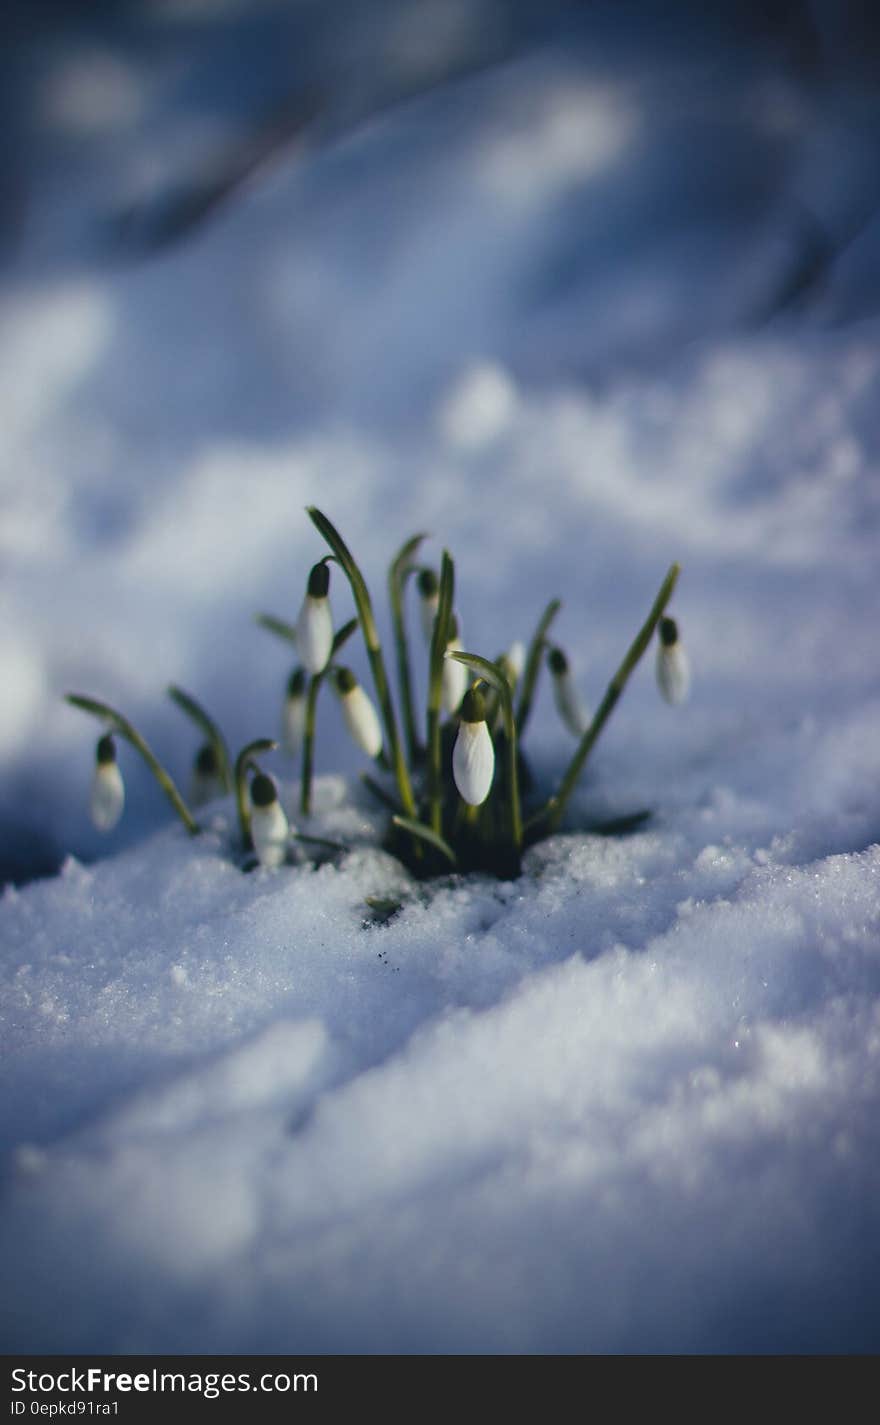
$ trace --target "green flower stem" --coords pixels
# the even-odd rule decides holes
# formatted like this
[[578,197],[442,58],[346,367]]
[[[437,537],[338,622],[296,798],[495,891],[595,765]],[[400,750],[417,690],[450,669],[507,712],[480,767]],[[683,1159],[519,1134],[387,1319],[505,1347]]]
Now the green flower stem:
[[247,789],[247,774],[251,767],[256,765],[254,760],[258,754],[274,750],[278,744],[272,739],[256,739],[242,748],[236,760],[234,772],[234,777],[237,811],[243,845],[245,850],[251,850],[253,846],[250,827],[251,819]]
[[509,801],[508,813],[510,841],[517,855],[522,849],[523,835],[519,788],[516,723],[510,689],[506,676],[491,662],[477,655],[463,652],[454,652],[449,656],[466,665],[498,691],[501,701],[506,736],[507,782]]
[[547,633],[551,623],[561,607],[561,601],[555,598],[548,605],[543,614],[530,644],[523,676],[522,686],[516,718],[518,737],[522,738],[530,713],[538,677],[541,669]]
[[200,829],[171,777],[160,763],[144,739],[129,721],[109,706],[91,698],[75,694],[67,694],[66,699],[70,704],[108,723],[115,732],[129,742],[139,753],[148,766],[186,828],[191,835],[197,835]]
[[400,739],[379,640],[368,589],[358,566],[338,532],[329,520],[316,507],[308,507],[308,513],[316,527],[330,546],[348,578],[356,605],[373,674],[378,703],[385,723],[390,759],[397,782],[402,805],[407,816],[414,819],[416,815],[415,798]]
[[616,705],[632,672],[643,655],[673,593],[681,568],[675,562],[669,570],[645,622],[630,647],[623,661],[609,684],[601,703],[568,768],[557,793],[551,797],[536,820],[550,834],[558,828],[568,801],[585,763],[608,718]]
[[300,811],[303,816],[309,816],[311,812],[311,798],[314,764],[314,743],[316,720],[316,705],[318,693],[323,680],[323,673],[311,676],[309,680],[304,723],[302,758]]
[[303,739],[300,809],[302,815],[307,816],[311,814],[311,796],[314,766],[314,744],[316,724],[316,706],[318,693],[334,658],[358,627],[358,619],[351,619],[334,635],[330,661],[325,669],[310,678],[307,697]]
[[232,791],[233,781],[229,751],[225,740],[218,726],[210,716],[190,695],[175,685],[171,685],[168,689],[169,696],[202,730],[214,750],[218,772],[225,793]]
[[401,695],[403,722],[410,767],[416,767],[421,752],[416,727],[408,644],[404,616],[404,591],[407,578],[414,570],[413,560],[419,546],[427,536],[419,533],[403,545],[391,565],[388,578],[389,594],[396,649],[398,676]]
[[440,719],[441,715],[443,662],[448,641],[454,596],[454,565],[451,557],[445,549],[442,554],[438,608],[433,627],[429,666],[429,681],[427,709],[428,771],[428,790],[430,825],[435,836],[440,836],[442,828],[442,783]]

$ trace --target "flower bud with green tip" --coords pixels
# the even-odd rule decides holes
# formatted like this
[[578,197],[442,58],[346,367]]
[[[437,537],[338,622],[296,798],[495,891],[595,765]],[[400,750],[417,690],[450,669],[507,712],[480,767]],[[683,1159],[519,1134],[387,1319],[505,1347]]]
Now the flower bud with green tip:
[[255,852],[261,865],[268,868],[275,868],[284,864],[287,856],[290,832],[289,823],[279,801],[275,784],[272,778],[262,773],[257,773],[250,783],[250,799],[251,805],[250,830]]
[[676,621],[668,616],[660,620],[658,627],[659,638],[656,661],[656,674],[658,686],[664,700],[671,705],[679,705],[687,699],[690,688],[690,666],[688,657],[681,643]]
[[289,678],[282,713],[281,740],[285,751],[292,757],[298,756],[301,750],[305,733],[307,700],[307,683],[305,670],[301,667],[294,670]]
[[457,621],[453,615],[450,625],[450,637],[447,643],[442,673],[441,696],[442,707],[449,714],[457,713],[468,687],[470,676],[465,665],[449,657],[450,653],[462,651]]
[[332,615],[328,596],[330,573],[327,563],[322,561],[315,565],[310,572],[305,596],[296,622],[296,638],[299,655],[307,672],[313,676],[322,672],[330,659],[333,641]]
[[339,668],[336,673],[335,684],[348,731],[356,745],[370,757],[375,758],[381,754],[383,745],[382,727],[374,705],[349,668]]
[[439,580],[433,569],[425,567],[419,572],[417,583],[421,623],[423,633],[426,643],[430,646],[432,638],[434,623],[439,607]]
[[495,754],[486,719],[486,706],[483,694],[475,689],[469,689],[462,699],[459,730],[453,750],[453,774],[456,786],[463,800],[471,806],[480,806],[488,797],[494,776]]
[[195,758],[188,793],[190,807],[197,808],[203,806],[224,794],[225,788],[214,746],[206,742],[199,749]]
[[547,662],[551,673],[554,698],[558,714],[565,725],[575,738],[579,739],[583,737],[591,723],[591,715],[572,678],[567,658],[561,648],[553,647],[548,651]]
[[97,829],[104,832],[112,830],[118,822],[123,812],[125,797],[124,783],[116,759],[115,744],[111,734],[106,734],[98,741],[96,749],[96,766],[92,784],[90,804],[91,819]]

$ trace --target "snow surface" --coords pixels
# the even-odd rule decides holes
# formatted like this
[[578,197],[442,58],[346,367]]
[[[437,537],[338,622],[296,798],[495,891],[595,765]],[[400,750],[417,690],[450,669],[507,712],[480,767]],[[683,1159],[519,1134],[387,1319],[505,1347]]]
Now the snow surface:
[[[35,1351],[875,1351],[880,1343],[880,695],[876,653],[879,401],[876,223],[866,222],[801,306],[758,321],[789,272],[807,199],[832,229],[874,201],[873,90],[836,84],[830,39],[823,82],[809,81],[778,47],[738,41],[687,14],[646,36],[605,18],[376,115],[273,170],[187,240],[144,261],[92,261],[78,243],[91,189],[67,190],[52,127],[105,137],[103,183],[120,137],[175,162],[207,143],[160,64],[99,48],[34,50],[44,136],[23,257],[5,274],[0,359],[2,848],[11,871],[62,865],[57,875],[6,889],[2,899],[3,1211],[0,1225],[5,1349]],[[647,656],[596,750],[562,834],[535,848],[516,883],[466,877],[420,887],[379,846],[382,829],[332,697],[324,694],[313,831],[350,845],[345,856],[243,875],[235,859],[231,803],[215,803],[191,840],[125,746],[126,818],[109,840],[86,822],[96,724],[61,701],[68,688],[103,698],[130,715],[184,783],[199,739],[162,692],[179,682],[217,714],[233,745],[278,732],[289,653],[252,621],[259,609],[293,620],[321,542],[302,510],[315,502],[341,527],[381,605],[387,559],[417,529],[454,552],[465,646],[491,657],[530,633],[550,596],[565,602],[553,631],[593,707],[674,558],[684,569],[672,606],[695,673],[685,708],[661,703]],[[540,784],[551,787],[572,748],[544,680],[526,746]],[[577,828],[645,806],[653,818],[628,838],[602,838]],[[266,757],[298,825],[295,766]],[[238,7],[175,4],[165,18],[235,16]],[[353,612],[337,572],[330,591],[337,625]],[[372,916],[368,896],[403,903],[386,925]],[[368,664],[353,640],[350,661],[367,687]]]

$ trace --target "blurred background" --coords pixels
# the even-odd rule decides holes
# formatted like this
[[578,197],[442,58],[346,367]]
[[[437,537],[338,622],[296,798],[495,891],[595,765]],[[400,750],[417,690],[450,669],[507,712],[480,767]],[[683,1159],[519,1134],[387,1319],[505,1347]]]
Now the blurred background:
[[[4,881],[53,872],[68,851],[88,860],[106,849],[84,817],[95,729],[60,700],[67,688],[100,696],[130,713],[184,781],[195,743],[160,693],[176,680],[217,711],[233,743],[273,733],[291,657],[252,624],[258,608],[294,619],[310,564],[324,552],[301,510],[314,501],[342,527],[378,590],[396,545],[422,527],[463,557],[464,627],[484,653],[529,632],[544,601],[558,591],[603,616],[593,655],[606,667],[671,557],[688,552],[693,586],[737,544],[760,538],[736,513],[783,485],[794,447],[739,462],[728,457],[766,395],[766,365],[751,386],[743,357],[701,368],[694,410],[716,399],[725,411],[681,453],[682,393],[718,342],[816,343],[859,328],[845,378],[867,412],[873,400],[880,269],[880,57],[873,6],[824,0],[671,4],[512,0],[38,0],[4,5],[0,95],[6,137],[0,160],[0,632],[0,864]],[[129,813],[114,845],[131,843],[168,819],[164,801],[134,765]],[[621,444],[659,462],[650,488],[620,479]],[[796,445],[800,388],[781,358],[777,393]],[[318,768],[359,765],[330,717]],[[858,507],[867,562],[879,515],[868,483]],[[805,581],[816,575],[815,546],[789,549]],[[623,562],[639,570],[626,597],[609,595]],[[834,459],[847,465],[846,433],[834,426]],[[338,621],[351,611],[339,589]]]

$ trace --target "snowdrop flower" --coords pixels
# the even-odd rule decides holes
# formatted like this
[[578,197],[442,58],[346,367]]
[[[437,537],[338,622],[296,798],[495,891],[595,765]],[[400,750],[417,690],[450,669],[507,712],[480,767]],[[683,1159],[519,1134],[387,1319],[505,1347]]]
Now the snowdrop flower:
[[205,743],[199,750],[195,759],[189,790],[189,803],[194,808],[200,807],[224,794],[225,788],[220,773],[215,750],[211,743]]
[[382,750],[383,740],[382,731],[376,709],[350,669],[341,667],[336,674],[336,688],[340,698],[343,714],[349,733],[356,745],[370,757],[378,757]]
[[446,646],[446,652],[442,672],[441,696],[442,706],[447,713],[454,714],[458,711],[468,686],[470,676],[465,665],[448,656],[453,652],[462,651],[462,645],[459,639],[457,621],[453,618],[451,625],[451,636]]
[[326,562],[320,562],[313,567],[309,576],[306,593],[296,624],[296,637],[299,654],[308,673],[314,675],[323,672],[331,655],[333,640],[332,615],[328,598],[330,572]]
[[571,677],[567,657],[560,648],[551,648],[548,654],[548,664],[552,677],[554,698],[557,710],[562,721],[575,738],[581,739],[590,725],[591,719],[590,713]]
[[439,605],[439,584],[438,577],[431,568],[423,568],[419,573],[417,584],[420,600],[420,614],[423,633],[426,643],[430,644],[432,639],[434,624]]
[[292,757],[297,756],[302,746],[305,730],[306,706],[306,676],[304,668],[298,668],[293,671],[288,682],[282,713],[281,741],[285,751]]
[[659,623],[659,640],[656,663],[656,673],[658,685],[662,696],[667,703],[674,705],[682,704],[687,698],[690,687],[690,667],[688,657],[680,642],[676,620],[665,616]]
[[97,742],[96,755],[96,766],[92,785],[90,807],[92,822],[99,831],[110,831],[116,826],[123,812],[125,796],[124,783],[117,764],[114,740],[111,735],[107,734]]
[[250,786],[251,816],[251,834],[256,854],[261,866],[275,868],[284,864],[287,855],[290,826],[278,799],[276,787],[272,778],[259,772],[252,780]]
[[495,760],[494,749],[486,721],[485,699],[481,692],[470,688],[465,694],[461,706],[460,725],[453,751],[453,774],[457,789],[463,800],[470,805],[479,806],[487,799],[493,780]]

